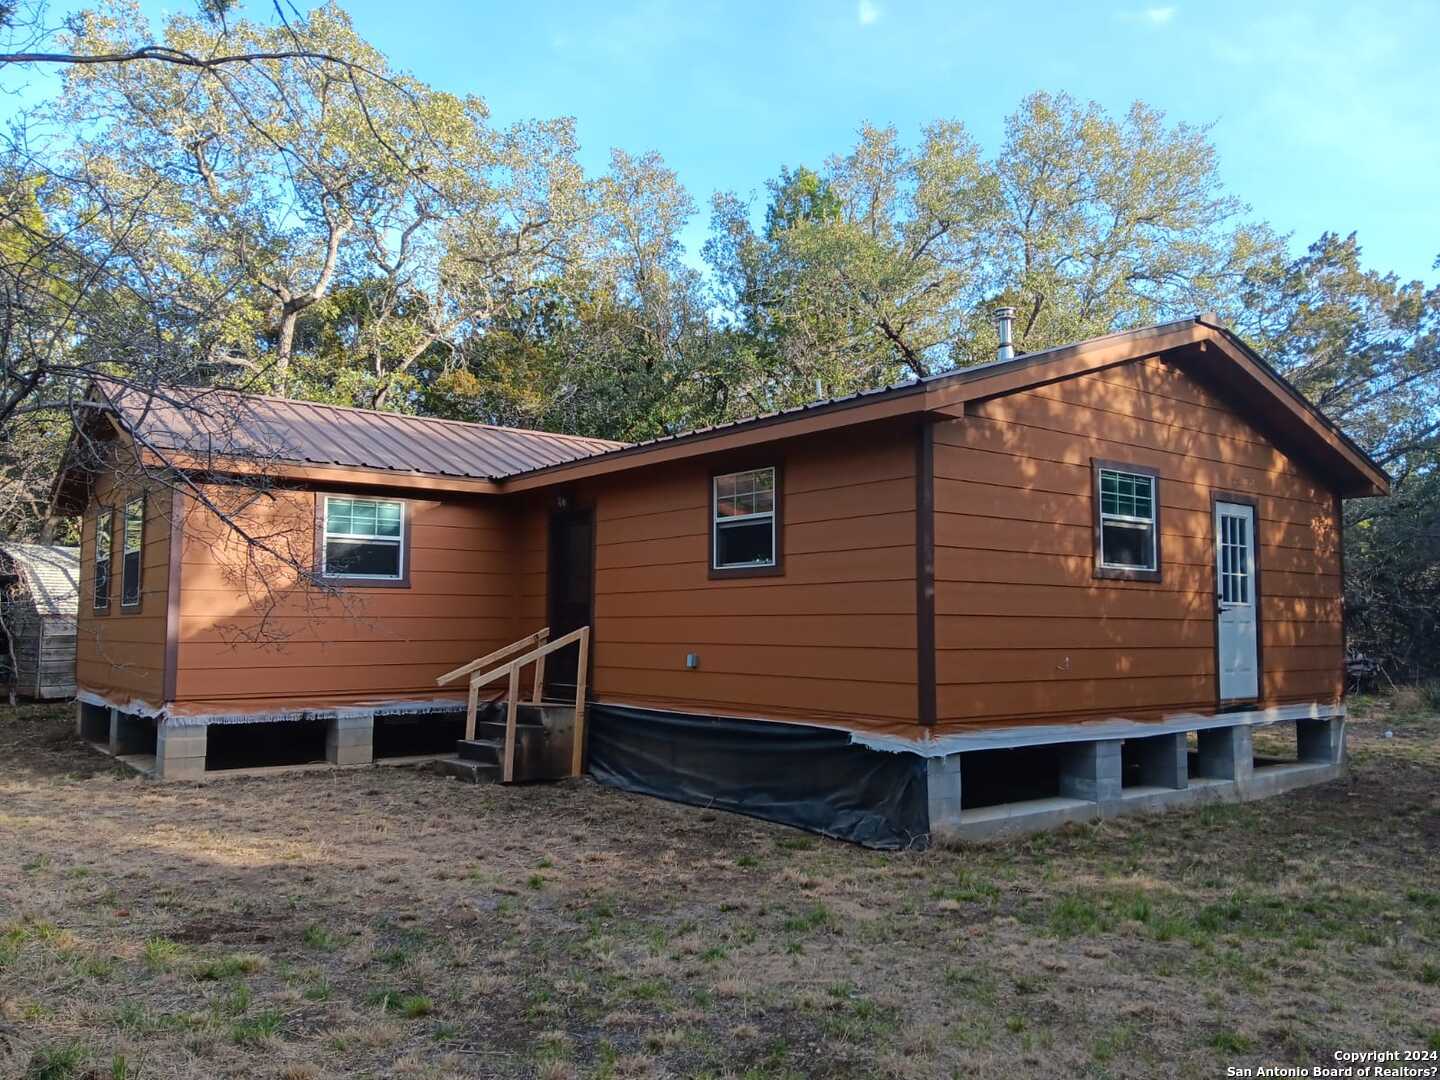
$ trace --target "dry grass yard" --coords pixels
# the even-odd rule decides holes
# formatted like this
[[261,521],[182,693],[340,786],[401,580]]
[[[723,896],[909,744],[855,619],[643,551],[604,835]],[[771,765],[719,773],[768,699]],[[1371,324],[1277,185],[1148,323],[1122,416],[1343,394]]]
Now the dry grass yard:
[[1225,1064],[1319,1064],[1334,1049],[1440,1048],[1440,718],[1407,701],[1358,704],[1349,779],[1265,802],[1117,822],[966,851],[880,854],[741,818],[625,795],[584,782],[520,788],[474,787],[395,767],[163,787],[128,777],[72,739],[68,709],[0,709],[0,1076],[41,1078],[384,1077],[818,1077],[1223,1076]]

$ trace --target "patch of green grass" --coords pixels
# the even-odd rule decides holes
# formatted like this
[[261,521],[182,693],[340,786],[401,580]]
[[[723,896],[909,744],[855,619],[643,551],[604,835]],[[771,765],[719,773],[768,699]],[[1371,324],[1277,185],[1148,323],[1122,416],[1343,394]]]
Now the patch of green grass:
[[338,940],[329,930],[317,924],[312,924],[305,929],[302,936],[302,941],[308,946],[323,951],[334,951],[338,946]]
[[379,962],[391,968],[402,966],[409,960],[409,952],[402,948],[394,948],[378,954],[374,958]]
[[173,969],[183,950],[179,944],[163,937],[154,937],[147,940],[143,950],[142,959],[145,967],[153,972],[164,972]]
[[1166,915],[1154,919],[1150,924],[1152,935],[1156,941],[1163,942],[1190,937],[1194,932],[1195,928],[1190,922],[1182,917],[1174,915]]
[[1419,981],[1426,985],[1440,985],[1440,964],[1432,962],[1426,962],[1421,967],[1418,977]]
[[775,842],[777,849],[791,851],[807,851],[812,850],[816,847],[816,843],[812,838],[804,836],[778,837]]
[[528,878],[526,883],[528,888],[538,891],[544,888],[546,882],[544,877],[538,873],[532,875]]
[[412,1020],[428,1015],[434,1011],[434,1004],[431,998],[424,995],[402,991],[394,988],[381,987],[373,989],[366,994],[365,999],[367,1004],[378,1007],[384,1013],[397,1012]]
[[1410,902],[1427,909],[1440,910],[1440,892],[1411,888],[1406,891],[1406,899]]
[[231,954],[224,957],[206,961],[196,966],[192,973],[193,977],[200,981],[217,981],[255,973],[264,967],[264,958],[251,954]]
[[78,971],[86,977],[99,981],[106,981],[113,975],[116,965],[115,960],[110,957],[89,956],[81,958],[76,965]]
[[233,1016],[241,1015],[248,1011],[254,994],[247,984],[236,985],[220,1004],[220,1007],[225,1014]]
[[1216,1050],[1224,1054],[1239,1054],[1248,1052],[1254,1045],[1254,1040],[1237,1032],[1223,1030],[1214,1034],[1209,1041],[1209,1045]]
[[253,1045],[278,1034],[283,1024],[283,1015],[277,1009],[266,1009],[252,1016],[244,1017],[233,1024],[231,1030],[232,1040],[239,1045]]
[[1061,898],[1050,911],[1049,924],[1053,932],[1062,937],[1073,937],[1097,933],[1110,928],[1110,919],[1091,900],[1075,895],[1070,895]]
[[22,870],[27,873],[34,873],[48,868],[51,864],[51,858],[47,855],[41,855],[22,864]]
[[937,900],[947,900],[963,903],[994,903],[999,899],[1000,890],[994,882],[967,871],[962,871],[954,883],[938,885],[931,890],[931,898]]
[[78,1075],[84,1060],[85,1054],[84,1048],[75,1042],[62,1045],[42,1048],[35,1051],[31,1058],[24,1075],[26,1080],[71,1080]]
[[330,999],[332,992],[329,982],[322,977],[308,984],[301,994],[305,1000],[316,1002],[322,1002]]
[[150,1012],[144,1004],[136,1001],[127,1000],[120,1003],[115,1010],[115,1023],[123,1031],[132,1035],[145,1035],[162,1030],[166,1026],[161,1018]]
[[740,855],[736,860],[736,865],[741,868],[749,869],[759,867],[760,861],[756,856],[748,854]]
[[826,1015],[822,1020],[822,1027],[828,1035],[842,1041],[856,1043],[871,1042],[892,1034],[899,1029],[900,1012],[896,1007],[880,1005],[867,998],[859,998],[848,1003],[837,1012]]
[[1093,1059],[1103,1065],[1121,1055],[1127,1055],[1137,1042],[1137,1032],[1133,1026],[1126,1024],[1107,1032],[1096,1038],[1092,1045],[1091,1052]]
[[799,914],[793,915],[785,919],[782,925],[785,931],[795,933],[814,931],[832,924],[833,916],[829,909],[822,903],[818,903],[809,907]]
[[388,1012],[397,1006],[403,992],[397,989],[385,987],[377,987],[367,991],[364,1000],[367,1005],[376,1006],[380,1008],[382,1012]]

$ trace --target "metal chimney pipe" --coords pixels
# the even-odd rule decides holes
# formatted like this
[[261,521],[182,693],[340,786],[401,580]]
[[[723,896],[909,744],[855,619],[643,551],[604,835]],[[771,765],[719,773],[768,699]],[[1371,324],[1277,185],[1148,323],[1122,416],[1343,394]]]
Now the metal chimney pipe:
[[994,314],[999,341],[997,353],[997,360],[1007,360],[1014,357],[1013,336],[1013,321],[1015,313],[1015,307],[1006,306],[995,309]]

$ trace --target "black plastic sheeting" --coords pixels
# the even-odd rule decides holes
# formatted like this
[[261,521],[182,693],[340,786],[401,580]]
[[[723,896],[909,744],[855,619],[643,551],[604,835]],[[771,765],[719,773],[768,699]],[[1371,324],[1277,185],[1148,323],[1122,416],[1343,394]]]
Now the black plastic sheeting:
[[929,832],[926,766],[919,754],[878,751],[852,743],[845,731],[802,725],[733,718],[721,718],[609,705],[592,705],[589,715],[588,746],[589,770],[598,781],[624,790],[766,819],[875,848],[892,849],[926,846]]

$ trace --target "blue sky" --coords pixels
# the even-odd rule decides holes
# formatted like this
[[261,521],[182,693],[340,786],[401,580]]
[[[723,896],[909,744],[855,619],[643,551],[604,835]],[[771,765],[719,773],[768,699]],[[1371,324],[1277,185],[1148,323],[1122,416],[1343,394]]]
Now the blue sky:
[[[704,208],[713,190],[759,191],[781,165],[816,164],[851,145],[860,123],[894,124],[908,137],[935,117],[959,118],[989,150],[999,145],[1004,117],[1025,94],[1038,89],[1064,90],[1118,112],[1138,98],[1165,110],[1172,119],[1211,124],[1227,186],[1301,247],[1325,230],[1358,231],[1369,264],[1434,282],[1440,234],[1440,4],[1402,4],[1372,8],[1326,3],[1119,4],[1016,4],[879,0],[800,0],[766,3],[648,0],[599,4],[349,0],[358,28],[402,66],[445,89],[480,93],[501,122],[532,116],[574,115],[588,165],[603,167],[610,146],[659,151]],[[706,235],[708,214],[702,212],[687,237],[695,251]]]
[[[1011,4],[885,0],[794,0],[768,3],[650,0],[600,3],[343,0],[361,32],[401,66],[442,89],[485,97],[497,121],[574,115],[588,168],[604,169],[610,147],[659,151],[702,207],[686,237],[695,258],[708,231],[708,198],[716,189],[758,193],[782,165],[816,164],[851,145],[860,123],[894,124],[909,138],[932,118],[959,118],[990,151],[999,146],[1004,116],[1031,90],[1067,91],[1119,113],[1138,97],[1178,120],[1211,124],[1227,187],[1301,247],[1325,230],[1358,231],[1369,265],[1435,282],[1440,230],[1440,4],[1232,3]],[[249,13],[264,19],[269,6],[251,0]],[[143,2],[154,15],[180,6]]]

